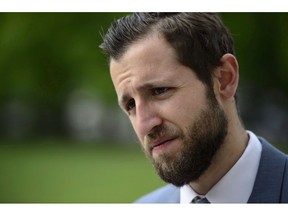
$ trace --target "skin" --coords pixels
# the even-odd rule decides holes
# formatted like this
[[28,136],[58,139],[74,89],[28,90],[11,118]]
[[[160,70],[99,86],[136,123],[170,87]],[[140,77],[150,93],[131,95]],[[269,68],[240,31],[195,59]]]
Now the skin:
[[[205,85],[200,81],[191,69],[179,63],[173,49],[160,34],[152,33],[149,35],[133,43],[119,59],[112,59],[110,63],[110,73],[118,98],[120,107],[126,112],[139,139],[143,148],[153,160],[160,161],[164,158],[172,160],[184,145],[179,137],[173,135],[164,135],[153,140],[149,134],[158,126],[165,125],[171,128],[176,128],[185,132],[190,123],[195,121],[199,114],[208,104]],[[236,58],[230,54],[225,54],[221,60],[222,65],[215,69],[213,76],[214,88],[214,93],[219,104],[224,111],[228,120],[228,133],[223,144],[213,159],[211,164],[205,172],[196,180],[188,184],[198,193],[204,195],[215,185],[236,162],[241,156],[245,149],[248,142],[248,136],[242,125],[237,113],[234,97],[238,83],[238,64]]]

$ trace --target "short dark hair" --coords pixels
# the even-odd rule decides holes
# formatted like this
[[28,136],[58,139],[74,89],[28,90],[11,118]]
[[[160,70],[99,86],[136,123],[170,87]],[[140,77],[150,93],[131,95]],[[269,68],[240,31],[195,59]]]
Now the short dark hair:
[[221,64],[220,59],[226,53],[235,54],[234,45],[231,35],[217,14],[213,13],[134,13],[119,19],[113,23],[104,37],[103,42],[99,47],[107,54],[109,59],[119,60],[132,43],[146,36],[151,33],[156,32],[160,33],[174,49],[176,52],[179,62],[195,71],[198,78],[208,87],[213,88],[212,76],[211,75],[212,71]]

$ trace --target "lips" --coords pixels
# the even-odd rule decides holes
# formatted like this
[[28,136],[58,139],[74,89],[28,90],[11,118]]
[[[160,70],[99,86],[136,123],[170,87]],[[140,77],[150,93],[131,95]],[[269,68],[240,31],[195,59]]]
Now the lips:
[[177,138],[175,137],[165,137],[157,139],[152,142],[152,146],[150,148],[151,151],[153,151],[153,149],[167,143],[168,142],[173,140]]

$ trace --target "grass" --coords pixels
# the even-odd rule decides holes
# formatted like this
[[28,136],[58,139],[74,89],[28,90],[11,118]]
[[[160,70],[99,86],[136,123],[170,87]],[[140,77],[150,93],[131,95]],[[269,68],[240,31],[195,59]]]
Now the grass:
[[58,141],[45,141],[35,142],[29,143],[0,145],[0,202],[3,203],[129,203],[133,201],[148,192],[164,184],[154,172],[153,168],[149,161],[145,158],[139,147],[118,145],[106,143],[95,143],[91,146],[86,143],[70,143]]

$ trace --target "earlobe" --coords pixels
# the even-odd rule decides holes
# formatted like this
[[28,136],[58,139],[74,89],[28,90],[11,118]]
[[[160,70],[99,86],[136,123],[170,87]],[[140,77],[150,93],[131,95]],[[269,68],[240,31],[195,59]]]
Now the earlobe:
[[221,96],[227,98],[235,97],[233,96],[235,95],[238,85],[239,76],[238,69],[238,64],[237,60],[234,55],[230,54],[226,54],[222,56],[221,61],[221,66],[220,66],[218,71],[217,72],[216,77],[218,80],[220,85],[218,90]]

